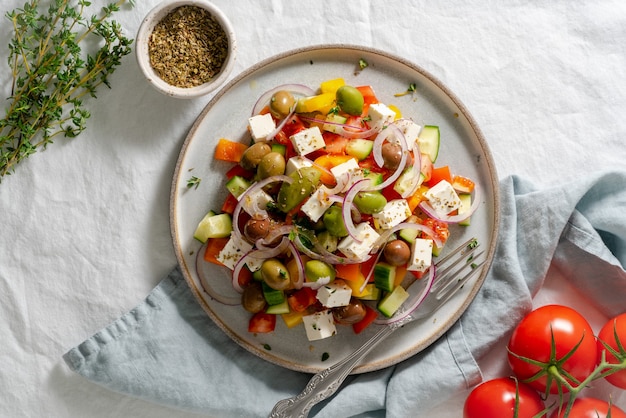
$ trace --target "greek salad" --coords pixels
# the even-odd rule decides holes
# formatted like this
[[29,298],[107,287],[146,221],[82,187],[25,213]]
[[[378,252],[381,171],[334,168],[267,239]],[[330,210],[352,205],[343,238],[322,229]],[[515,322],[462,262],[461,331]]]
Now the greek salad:
[[[226,174],[225,184],[228,194],[221,208],[209,212],[199,223],[193,237],[204,244],[199,260],[230,268],[233,287],[241,296],[223,303],[239,303],[250,315],[248,330],[253,333],[273,332],[279,319],[289,328],[303,326],[310,341],[334,336],[342,325],[353,327],[354,333],[360,333],[371,324],[393,321],[402,315],[396,311],[405,303],[413,308],[401,310],[405,315],[420,303],[405,290],[407,278],[432,280],[433,260],[441,251],[450,235],[449,224],[470,225],[471,216],[479,204],[479,188],[475,181],[445,165],[437,165],[441,131],[434,125],[420,126],[394,106],[380,102],[372,86],[351,86],[339,78],[325,81],[316,89],[296,84],[281,85],[263,94],[257,101],[247,122],[249,144],[223,138],[218,141],[213,158],[233,164]],[[213,297],[211,280],[221,280],[216,277],[202,281],[205,289]]]

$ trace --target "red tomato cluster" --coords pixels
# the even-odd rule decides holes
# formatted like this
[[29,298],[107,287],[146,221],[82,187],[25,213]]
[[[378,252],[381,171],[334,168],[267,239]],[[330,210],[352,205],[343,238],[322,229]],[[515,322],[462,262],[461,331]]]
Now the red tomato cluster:
[[[515,377],[494,379],[481,384],[472,391],[466,400],[464,408],[464,418],[515,417],[519,418],[544,417],[553,409],[550,418],[583,418],[587,417],[602,418],[608,416],[615,418],[626,418],[626,414],[617,407],[602,400],[589,398],[577,398],[578,393],[591,381],[602,377],[604,372],[613,371],[604,378],[616,387],[626,389],[626,370],[623,366],[626,359],[626,313],[611,319],[602,328],[596,338],[590,325],[584,317],[571,308],[559,305],[547,305],[532,311],[515,328],[508,344],[508,360]],[[567,413],[565,404],[545,406],[543,398],[551,394],[564,394],[568,392],[576,399]]]

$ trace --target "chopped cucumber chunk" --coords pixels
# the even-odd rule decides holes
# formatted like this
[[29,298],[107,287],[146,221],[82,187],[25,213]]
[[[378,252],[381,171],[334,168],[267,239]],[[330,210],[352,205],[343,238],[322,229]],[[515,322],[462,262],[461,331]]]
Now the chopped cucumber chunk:
[[277,305],[283,303],[286,299],[284,291],[280,290],[276,290],[267,285],[264,281],[262,284],[263,294],[265,299],[270,306]]
[[440,143],[440,131],[438,126],[426,125],[422,129],[418,137],[418,142],[421,154],[427,154],[430,158],[431,162],[435,162],[438,156],[439,149]]
[[374,283],[376,287],[382,290],[391,292],[394,288],[395,284],[396,272],[396,267],[384,262],[380,262],[375,265],[374,270]]
[[387,317],[392,317],[404,302],[408,299],[409,295],[407,291],[401,286],[397,286],[392,292],[385,295],[379,304],[378,308],[381,313]]
[[242,177],[238,176],[234,176],[226,183],[226,187],[233,196],[238,198],[242,193],[250,187],[251,183],[247,180]]
[[356,158],[360,161],[363,160],[369,156],[373,149],[373,141],[365,139],[352,139],[347,142],[345,153]]
[[267,306],[266,313],[271,314],[288,314],[290,311],[289,305],[287,299],[285,298],[283,302],[276,304]]
[[229,214],[221,214],[217,215],[211,210],[200,222],[197,227],[194,234],[194,238],[203,243],[206,243],[209,238],[224,238],[230,236],[232,229],[232,221]]
[[[471,199],[471,194],[467,193],[461,193],[458,195],[461,201],[461,205],[458,210],[458,214],[461,215],[466,213],[470,210],[472,202]],[[459,225],[464,226],[469,226],[471,223],[471,217],[469,217],[464,220],[460,222],[459,221]]]

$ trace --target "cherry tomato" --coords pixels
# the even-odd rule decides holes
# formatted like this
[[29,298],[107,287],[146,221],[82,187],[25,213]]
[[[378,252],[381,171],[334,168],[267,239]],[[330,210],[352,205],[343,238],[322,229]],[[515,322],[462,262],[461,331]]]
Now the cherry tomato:
[[[548,305],[539,308],[528,314],[515,328],[508,344],[508,357],[509,363],[515,374],[521,381],[526,381],[543,370],[544,374],[539,378],[528,380],[528,384],[539,391],[545,392],[548,385],[548,379],[547,370],[553,366],[560,370],[562,376],[569,375],[578,381],[566,378],[572,384],[577,384],[589,375],[596,366],[597,348],[593,330],[585,318],[573,309],[565,306],[555,305]],[[549,393],[558,393],[559,388],[554,379],[550,379]],[[541,367],[524,359],[544,363]],[[566,387],[562,386],[562,391],[567,391]]]
[[[569,414],[569,418],[606,418],[609,410],[609,404],[605,401],[593,398],[577,398],[574,402]],[[626,413],[616,406],[611,404],[610,409],[610,418],[626,418]],[[551,414],[550,418],[564,418],[565,414],[565,405],[559,414],[558,408]]]
[[268,333],[274,331],[276,323],[276,315],[270,314],[263,312],[259,312],[254,314],[251,318],[249,322],[248,331],[252,333]]
[[516,391],[516,381],[511,378],[496,378],[482,383],[472,390],[464,403],[463,418],[503,418],[514,417],[516,406],[517,404],[517,418],[531,418],[537,416],[545,407],[540,395],[533,389],[529,386],[518,381]]
[[[606,360],[610,363],[619,363],[616,357],[603,346],[602,342],[607,344],[617,352],[621,352],[620,351],[615,338],[615,331],[624,351],[626,348],[626,312],[608,321],[602,328],[598,334],[598,362],[600,362],[602,351],[606,349]],[[615,386],[626,389],[626,369],[610,375],[605,379]]]

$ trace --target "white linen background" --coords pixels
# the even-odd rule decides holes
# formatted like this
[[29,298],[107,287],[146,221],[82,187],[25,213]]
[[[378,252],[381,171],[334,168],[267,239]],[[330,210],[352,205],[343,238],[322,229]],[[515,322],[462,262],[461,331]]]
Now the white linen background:
[[[69,371],[61,355],[139,303],[176,263],[169,228],[169,192],[175,161],[187,131],[211,96],[184,102],[158,94],[142,78],[133,54],[125,58],[122,66],[110,79],[112,90],[101,89],[97,100],[86,101],[92,113],[87,130],[74,140],[58,139],[45,151],[31,156],[0,184],[0,415],[10,417],[188,417],[197,416],[108,391]],[[258,61],[293,48],[322,43],[360,44],[382,49],[415,62],[444,82],[466,105],[479,124],[491,148],[500,178],[516,173],[540,185],[559,183],[607,168],[623,168],[626,160],[626,126],[623,120],[626,107],[626,5],[624,1],[458,1],[435,2],[398,0],[338,2],[238,1],[213,0],[232,21],[239,43],[237,62],[231,77]],[[584,311],[597,331],[605,318],[573,289],[565,288],[559,272],[552,268],[545,286],[535,300],[537,306],[554,300]],[[10,23],[4,16],[0,24],[0,97],[10,96],[7,40],[12,36]],[[125,7],[115,17],[133,38],[143,17],[159,0],[138,1],[133,9]],[[433,411],[416,411],[416,416],[459,417],[465,397],[458,395]],[[506,372],[504,347],[483,358],[486,379]],[[613,392],[618,405],[626,409],[626,396],[600,383],[595,392]],[[3,0],[0,8],[3,15],[26,0]],[[97,8],[106,2],[92,0]]]

